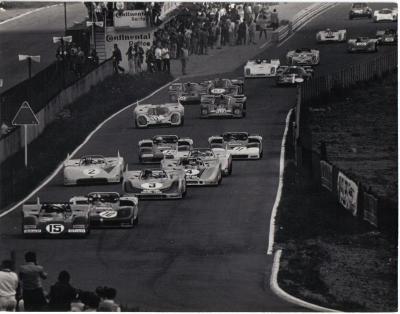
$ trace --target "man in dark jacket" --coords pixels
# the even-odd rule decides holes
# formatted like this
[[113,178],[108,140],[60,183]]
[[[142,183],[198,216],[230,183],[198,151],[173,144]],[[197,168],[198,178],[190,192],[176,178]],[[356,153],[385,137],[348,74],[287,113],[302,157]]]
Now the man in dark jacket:
[[61,271],[58,277],[58,280],[51,288],[49,296],[49,309],[52,311],[64,311],[62,312],[70,311],[71,307],[71,303],[74,299],[77,293],[75,289],[71,286],[69,282],[70,280],[70,276],[68,272],[64,270],[65,271]]
[[113,53],[112,55],[114,72],[118,74],[120,72],[118,71],[124,72],[125,70],[119,64],[122,60],[122,55],[120,49],[119,49],[117,44],[114,44],[114,48]]

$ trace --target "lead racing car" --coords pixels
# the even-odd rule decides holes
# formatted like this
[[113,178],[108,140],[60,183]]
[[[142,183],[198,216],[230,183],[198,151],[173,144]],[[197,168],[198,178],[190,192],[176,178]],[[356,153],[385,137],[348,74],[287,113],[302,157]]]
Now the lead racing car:
[[93,192],[85,196],[75,196],[69,201],[74,205],[85,205],[89,206],[89,221],[91,227],[112,227],[133,228],[138,222],[139,217],[138,214],[138,198],[134,196],[122,196],[115,192]]
[[22,233],[26,236],[47,236],[51,237],[66,236],[74,236],[85,237],[90,233],[89,214],[89,206],[86,204],[82,205],[72,204],[69,202],[51,203],[45,202],[41,203],[39,197],[36,203],[32,204],[28,203],[24,203],[22,210],[23,217],[22,222]]
[[378,30],[376,33],[376,37],[378,41],[378,44],[382,45],[386,45],[397,44],[397,30],[395,29],[387,29],[385,30]]
[[275,77],[277,73],[277,71],[280,65],[280,60],[278,59],[273,59],[269,60],[263,59],[257,59],[255,60],[249,60],[244,67],[244,77],[246,78],[269,77]]
[[133,195],[141,199],[176,199],[183,198],[186,194],[186,186],[185,173],[181,170],[167,170],[159,168],[153,169],[146,169],[134,171],[126,171],[124,174],[123,189],[125,193]]
[[176,135],[157,135],[150,139],[144,139],[139,142],[139,163],[158,163],[163,159],[165,154],[181,157],[187,156],[189,152],[193,147],[193,140],[189,138],[180,138]]
[[136,128],[144,128],[152,126],[158,126],[162,125],[171,126],[180,126],[184,124],[184,108],[182,104],[178,103],[165,103],[163,104],[136,104],[134,111],[134,120]]
[[348,42],[348,49],[347,47],[348,52],[352,53],[353,52],[377,52],[378,50],[378,39],[374,38],[363,37],[359,37],[355,39],[350,39]]
[[227,150],[231,155],[233,159],[258,159],[262,158],[263,153],[262,138],[260,135],[250,135],[246,132],[226,132],[219,136],[211,136],[208,140],[209,144],[212,149],[217,148],[223,148]]
[[313,74],[313,70],[312,67],[308,66],[283,66],[280,70],[276,79],[276,84],[279,86],[285,85],[288,86],[294,86],[307,80],[311,78]]
[[221,164],[218,158],[205,160],[205,159],[193,157],[185,157],[187,158],[173,159],[165,158],[161,163],[163,169],[172,170],[181,170],[185,175],[187,185],[196,185],[194,186],[205,185],[209,186],[212,185],[217,185],[221,184],[222,180]]
[[397,9],[395,10],[387,8],[385,8],[378,10],[374,11],[373,20],[375,23],[380,22],[396,22],[397,20],[397,16],[398,14]]
[[319,31],[316,35],[316,39],[317,43],[336,42],[345,42],[347,37],[347,32],[345,29],[341,30],[332,30],[328,28],[328,29],[321,31]]
[[307,48],[299,48],[295,50],[293,50],[288,52],[286,56],[287,62],[290,65],[318,65],[320,62],[320,55],[319,50]]
[[117,183],[121,182],[125,164],[123,157],[118,153],[117,157],[106,157],[99,155],[87,155],[83,156],[79,159],[71,159],[68,157],[63,166],[64,185],[94,184]]
[[200,102],[201,96],[208,93],[209,86],[209,82],[205,82],[199,83],[187,82],[189,83],[174,83],[170,85],[169,90],[170,101],[175,102],[177,101],[183,104]]
[[220,94],[221,95],[205,95],[201,97],[200,116],[202,118],[209,118],[213,117],[226,118],[242,118],[246,116],[246,105],[247,97],[243,95],[237,95],[233,96]]

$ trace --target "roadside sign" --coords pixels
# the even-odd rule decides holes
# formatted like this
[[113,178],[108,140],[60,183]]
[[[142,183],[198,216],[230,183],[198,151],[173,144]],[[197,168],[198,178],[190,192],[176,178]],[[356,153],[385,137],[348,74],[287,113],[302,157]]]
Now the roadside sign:
[[37,125],[40,123],[39,122],[32,109],[27,101],[24,101],[15,116],[11,123],[14,125]]
[[40,61],[40,55],[36,56],[22,55],[18,55],[19,61],[27,60],[29,59],[35,62],[39,63]]
[[61,42],[62,39],[64,42],[72,42],[72,36],[65,36],[63,37],[53,37],[53,43],[56,43]]

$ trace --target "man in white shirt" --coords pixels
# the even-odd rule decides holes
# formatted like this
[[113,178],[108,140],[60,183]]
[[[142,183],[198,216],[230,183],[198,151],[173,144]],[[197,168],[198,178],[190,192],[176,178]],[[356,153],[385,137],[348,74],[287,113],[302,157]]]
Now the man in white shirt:
[[162,69],[162,50],[160,42],[158,42],[156,47],[155,50],[155,59],[156,63],[157,71],[161,71]]
[[168,47],[168,43],[166,42],[165,41],[164,46],[161,50],[162,55],[163,71],[166,72],[170,73],[170,56]]
[[16,298],[17,291],[18,287],[18,276],[13,270],[12,272],[13,265],[12,261],[8,260],[4,260],[1,265],[0,276],[0,311],[15,311],[17,303]]

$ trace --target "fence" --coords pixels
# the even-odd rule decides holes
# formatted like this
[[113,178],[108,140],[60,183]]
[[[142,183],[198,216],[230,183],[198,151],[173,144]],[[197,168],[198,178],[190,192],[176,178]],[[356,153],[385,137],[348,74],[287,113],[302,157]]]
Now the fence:
[[301,98],[303,102],[320,96],[323,94],[329,94],[334,90],[348,88],[356,83],[356,82],[367,81],[376,77],[380,77],[385,73],[397,68],[397,49],[393,49],[393,51],[387,54],[377,56],[366,62],[353,65],[345,69],[332,73],[316,77],[304,82],[301,89],[302,93]]
[[309,106],[314,100],[321,104],[322,98],[326,104],[326,96],[350,87],[357,83],[379,77],[397,68],[397,50],[385,55],[381,55],[339,71],[312,79],[303,83],[298,91],[297,98],[295,132],[294,142],[296,150],[296,164],[301,168],[311,172],[312,178],[323,187],[332,193],[339,203],[354,216],[367,222],[373,226],[392,236],[397,237],[398,219],[397,201],[375,195],[366,184],[361,182],[335,165],[326,160],[325,146],[320,148],[320,152],[316,152],[312,146],[312,132],[309,126]]
[[28,79],[3,92],[0,97],[0,125],[4,122],[10,126],[12,120],[23,101],[28,100],[34,112],[41,110],[50,100],[62,90],[73,84],[83,76],[95,69],[99,65],[88,62],[85,63],[80,76],[73,72],[70,66],[71,64],[66,62],[64,67],[61,61],[56,61],[32,77],[31,80]]

